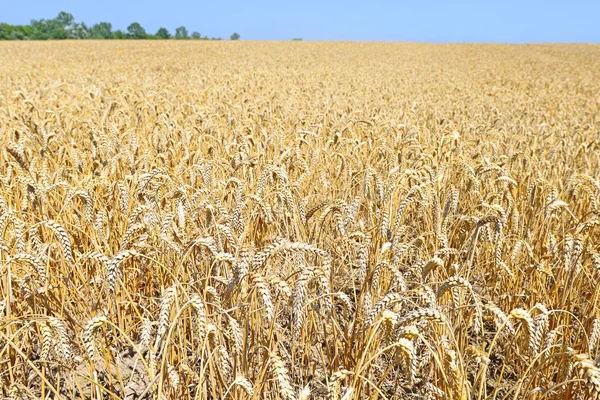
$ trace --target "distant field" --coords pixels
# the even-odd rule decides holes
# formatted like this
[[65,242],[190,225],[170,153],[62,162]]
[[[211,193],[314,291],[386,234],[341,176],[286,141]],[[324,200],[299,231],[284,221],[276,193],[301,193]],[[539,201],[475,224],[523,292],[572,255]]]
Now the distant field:
[[441,45],[385,43],[53,41],[55,42],[0,42],[0,398],[179,399],[600,399],[600,301],[600,45]]

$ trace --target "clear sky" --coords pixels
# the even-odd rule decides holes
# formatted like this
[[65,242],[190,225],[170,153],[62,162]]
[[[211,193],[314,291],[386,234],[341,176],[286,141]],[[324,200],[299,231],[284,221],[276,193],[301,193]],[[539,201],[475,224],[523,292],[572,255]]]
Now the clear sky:
[[151,34],[164,25],[172,34],[179,25],[185,25],[190,32],[197,31],[203,35],[227,38],[234,32],[239,32],[242,39],[257,40],[287,40],[297,37],[310,40],[452,42],[497,42],[520,43],[543,42],[589,42],[600,43],[600,0],[545,0],[521,0],[419,1],[308,0],[295,2],[267,0],[254,1],[234,0],[220,1],[166,0],[96,0],[0,0],[0,22],[15,24],[28,24],[31,19],[54,18],[60,10],[73,14],[77,22],[84,22],[89,25],[102,21],[112,22],[113,28],[125,30],[129,23],[137,21]]

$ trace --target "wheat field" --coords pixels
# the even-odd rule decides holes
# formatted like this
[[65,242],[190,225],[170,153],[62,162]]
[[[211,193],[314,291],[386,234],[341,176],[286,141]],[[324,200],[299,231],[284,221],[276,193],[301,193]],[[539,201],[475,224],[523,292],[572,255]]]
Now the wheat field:
[[442,45],[387,43],[175,42],[0,42],[0,397],[11,399],[470,399],[600,399],[600,307],[600,45]]

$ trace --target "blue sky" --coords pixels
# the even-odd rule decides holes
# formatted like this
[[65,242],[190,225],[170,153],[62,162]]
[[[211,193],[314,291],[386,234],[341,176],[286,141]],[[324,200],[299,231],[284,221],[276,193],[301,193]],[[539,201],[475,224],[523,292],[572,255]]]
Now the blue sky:
[[112,22],[114,29],[124,29],[133,21],[139,22],[151,34],[164,25],[172,34],[177,26],[185,25],[190,32],[198,31],[203,35],[227,38],[235,31],[241,33],[242,39],[259,40],[288,40],[296,36],[307,40],[390,41],[454,42],[496,42],[519,43],[544,42],[589,42],[600,43],[600,0],[494,1],[483,0],[459,1],[406,1],[310,0],[294,2],[266,0],[256,1],[220,0],[206,1],[180,0],[161,1],[151,0],[140,1],[114,0],[94,1],[72,0],[0,0],[0,22],[15,24],[28,24],[31,19],[52,18],[60,11],[70,12],[78,22],[83,21],[89,25],[102,21]]

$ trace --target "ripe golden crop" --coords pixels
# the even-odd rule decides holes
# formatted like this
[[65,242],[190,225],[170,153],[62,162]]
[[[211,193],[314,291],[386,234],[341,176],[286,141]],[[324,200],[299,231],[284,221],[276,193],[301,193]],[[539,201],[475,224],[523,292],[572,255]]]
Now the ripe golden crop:
[[0,394],[6,398],[179,399],[600,399],[599,337],[600,223],[600,46],[585,45],[447,45],[368,43],[163,42],[0,42]]

